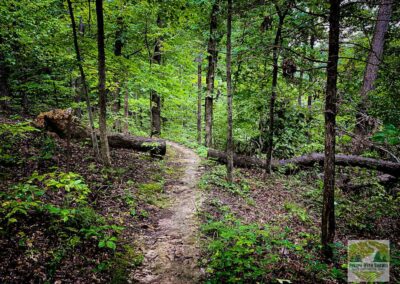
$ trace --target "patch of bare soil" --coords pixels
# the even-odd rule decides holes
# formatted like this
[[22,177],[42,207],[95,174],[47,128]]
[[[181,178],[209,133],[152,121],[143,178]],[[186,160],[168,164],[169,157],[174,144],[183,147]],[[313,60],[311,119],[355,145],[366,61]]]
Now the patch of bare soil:
[[179,175],[173,175],[167,178],[166,186],[166,190],[171,202],[171,206],[160,212],[160,217],[156,226],[143,232],[141,243],[143,244],[142,249],[145,255],[142,266],[132,273],[132,278],[139,283],[172,283],[176,284],[181,283],[194,283],[198,282],[201,276],[201,271],[198,265],[198,260],[200,256],[200,250],[198,242],[198,222],[196,214],[197,208],[201,202],[201,196],[197,189],[197,185],[200,175],[200,158],[192,151],[175,143],[169,142],[168,144],[167,165],[173,168]]

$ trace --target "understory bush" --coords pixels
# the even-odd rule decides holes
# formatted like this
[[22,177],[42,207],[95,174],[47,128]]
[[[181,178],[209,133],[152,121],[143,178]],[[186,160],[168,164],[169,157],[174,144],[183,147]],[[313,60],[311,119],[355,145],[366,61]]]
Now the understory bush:
[[99,248],[116,249],[117,235],[122,231],[123,227],[112,225],[108,225],[105,219],[100,215],[94,211],[92,207],[88,206],[88,196],[90,189],[85,183],[80,175],[71,172],[67,173],[63,172],[52,172],[40,175],[35,171],[27,180],[13,185],[5,192],[0,192],[0,199],[1,205],[0,209],[1,225],[0,229],[6,231],[11,231],[17,227],[22,227],[16,231],[20,232],[26,219],[47,220],[50,224],[49,229],[62,239],[67,239],[74,246],[81,242],[81,239],[92,239],[96,241]]

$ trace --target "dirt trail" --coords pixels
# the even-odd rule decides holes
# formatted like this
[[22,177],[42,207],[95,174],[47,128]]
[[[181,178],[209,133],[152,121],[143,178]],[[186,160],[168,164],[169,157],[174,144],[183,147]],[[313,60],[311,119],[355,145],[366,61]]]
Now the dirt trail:
[[198,235],[198,223],[196,215],[196,210],[201,202],[201,197],[197,187],[198,180],[200,176],[200,158],[192,151],[175,143],[168,142],[168,146],[175,152],[174,158],[167,157],[167,163],[172,163],[183,172],[176,176],[174,180],[169,182],[166,191],[171,200],[171,206],[161,212],[161,217],[155,230],[144,236],[142,241],[144,245],[145,258],[142,265],[133,274],[133,281],[140,283],[161,283],[165,284],[170,283],[176,284],[183,283],[195,283],[199,280],[201,273],[197,265],[199,256]]

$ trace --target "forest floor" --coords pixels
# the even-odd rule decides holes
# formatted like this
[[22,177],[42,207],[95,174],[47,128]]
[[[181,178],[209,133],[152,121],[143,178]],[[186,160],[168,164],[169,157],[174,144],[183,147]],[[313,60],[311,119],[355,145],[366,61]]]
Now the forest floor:
[[139,153],[124,149],[112,149],[113,168],[106,168],[93,158],[90,147],[86,141],[74,142],[69,145],[66,141],[48,133],[28,130],[15,119],[0,118],[3,128],[24,129],[23,135],[3,133],[0,157],[0,280],[6,283],[219,283],[346,283],[347,246],[348,239],[391,239],[391,279],[395,282],[400,280],[400,237],[398,233],[400,229],[400,183],[381,185],[376,172],[339,167],[335,200],[337,226],[334,263],[326,264],[320,254],[320,213],[322,209],[322,184],[321,168],[317,167],[287,176],[277,172],[265,179],[261,169],[235,169],[235,183],[230,185],[226,180],[226,168],[212,160],[201,159],[193,150],[169,141],[165,159],[157,159],[146,153]]
[[166,159],[167,166],[174,169],[174,174],[168,177],[166,181],[165,191],[168,195],[170,202],[170,206],[162,210],[156,227],[146,231],[140,242],[143,246],[142,250],[145,252],[143,264],[133,273],[133,278],[140,283],[196,283],[201,275],[198,265],[198,260],[200,256],[200,248],[198,238],[199,224],[196,212],[202,201],[201,195],[197,188],[197,184],[201,175],[200,166],[200,158],[193,151],[173,142],[168,142],[168,149]]

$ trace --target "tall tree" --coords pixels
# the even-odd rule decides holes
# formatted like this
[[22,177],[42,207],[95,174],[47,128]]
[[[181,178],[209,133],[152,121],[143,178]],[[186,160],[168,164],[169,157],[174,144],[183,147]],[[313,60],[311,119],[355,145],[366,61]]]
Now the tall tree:
[[327,69],[326,94],[325,103],[325,147],[324,170],[324,180],[323,203],[321,231],[321,240],[324,254],[327,259],[331,259],[333,255],[332,246],[335,234],[334,192],[335,186],[335,139],[336,135],[335,130],[336,125],[337,99],[337,86],[339,45],[340,23],[340,0],[330,0],[329,27],[329,45]]
[[[161,134],[161,98],[159,94],[154,90],[152,90],[150,95],[151,109],[151,136]],[[154,49],[154,52],[152,60],[155,63],[160,65],[162,60],[161,51],[162,38],[161,37],[157,39]],[[157,20],[157,25],[160,29],[162,26],[162,20],[160,15],[158,15]]]
[[[307,113],[306,117],[307,129],[307,143],[310,144],[311,142],[311,131],[312,111],[312,102],[313,98],[312,96],[312,92],[309,91],[308,97],[307,100]],[[312,61],[311,62],[311,69],[309,73],[309,82],[313,84],[314,78],[313,70],[312,70],[314,65]],[[315,41],[315,36],[313,32],[310,36],[310,47],[312,51],[314,49]],[[313,60],[314,56],[313,52],[311,55],[311,59]]]
[[106,80],[105,63],[104,29],[103,4],[103,0],[96,0],[96,7],[97,23],[98,31],[97,35],[98,49],[98,66],[99,82],[98,86],[99,94],[99,105],[100,111],[99,118],[100,140],[100,151],[102,160],[104,164],[108,166],[111,165],[111,160],[109,147],[107,135],[107,124],[106,120],[107,112],[107,97],[105,85]]
[[94,151],[97,158],[100,158],[97,136],[95,132],[94,120],[88,91],[88,87],[84,70],[82,64],[82,60],[81,56],[78,42],[76,25],[71,0],[67,0],[72,29],[74,45],[76,56],[77,63],[80,74],[80,80],[82,84],[82,89],[85,99],[88,113],[90,132],[91,130],[91,138]]
[[228,0],[227,23],[227,45],[226,49],[227,49],[226,59],[227,93],[227,146],[226,150],[227,154],[227,179],[229,183],[233,183],[233,132],[232,109],[232,87],[231,64],[231,45],[232,23],[232,0]]
[[127,88],[124,93],[124,120],[125,118],[123,129],[123,133],[128,134],[129,132],[129,91]]
[[[8,102],[10,94],[8,83],[8,73],[5,66],[4,62],[4,57],[2,53],[0,51],[0,111],[1,109],[5,110],[8,109]],[[0,46],[2,43],[2,39],[0,35]]]
[[388,29],[392,11],[393,0],[381,0],[380,3],[376,22],[371,47],[369,52],[367,64],[365,68],[363,82],[360,92],[361,101],[358,107],[358,111],[356,117],[356,124],[355,133],[360,136],[364,136],[368,134],[370,130],[368,128],[368,117],[367,113],[368,109],[368,93],[374,89],[374,83],[378,74],[379,66],[381,62],[384,46],[385,35]]
[[205,144],[208,148],[212,146],[213,108],[213,103],[214,85],[216,69],[217,69],[218,53],[217,47],[218,41],[218,37],[217,33],[218,23],[219,4],[219,0],[215,0],[213,4],[210,19],[210,34],[208,44],[208,67],[206,81],[207,88],[207,92],[205,100]]
[[[123,36],[124,29],[123,20],[122,16],[118,16],[116,20],[116,24],[117,28],[115,32],[114,53],[115,57],[120,57],[122,54],[122,50],[124,45]],[[121,121],[119,117],[119,113],[121,109],[121,100],[120,96],[121,90],[121,86],[123,83],[120,79],[116,79],[116,89],[114,93],[113,111],[116,115],[117,117],[114,123],[114,127],[117,132],[121,131]]]
[[198,78],[197,80],[198,86],[197,109],[197,140],[198,144],[201,144],[201,140],[202,140],[201,136],[202,128],[202,82],[202,56],[200,55],[195,59],[198,63],[198,73],[197,71]]
[[279,56],[281,49],[282,34],[282,30],[285,18],[288,12],[288,6],[282,11],[280,7],[276,3],[275,8],[279,18],[277,30],[275,36],[273,48],[273,65],[272,90],[269,107],[269,120],[268,141],[268,145],[266,161],[266,173],[271,173],[271,166],[273,146],[274,126],[274,120],[275,104],[277,93],[276,89],[277,89],[278,72],[279,68],[278,64]]

